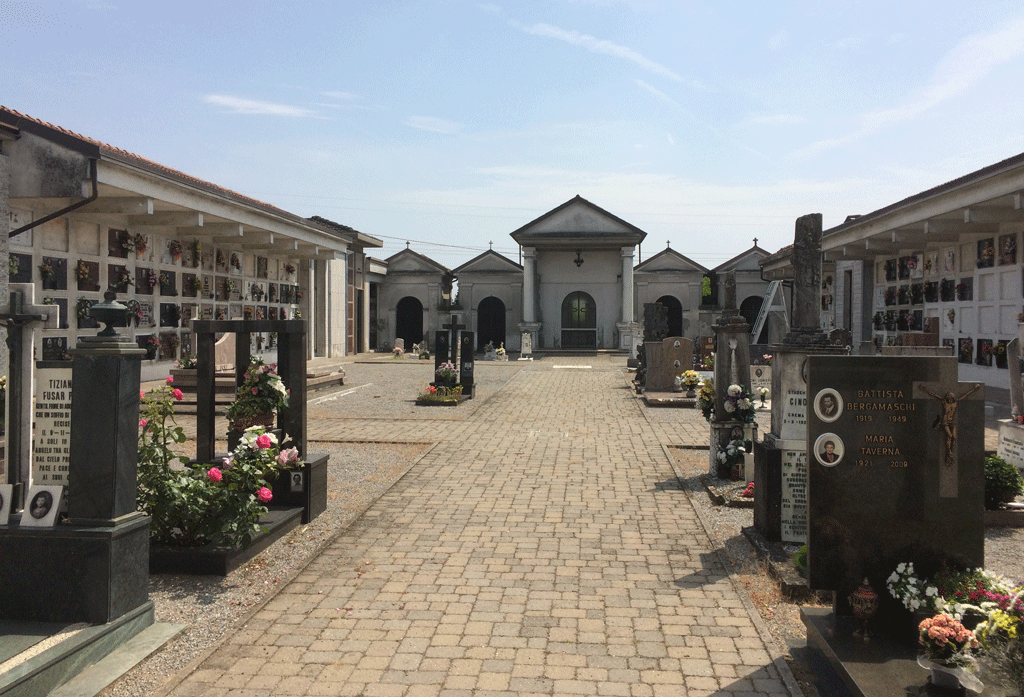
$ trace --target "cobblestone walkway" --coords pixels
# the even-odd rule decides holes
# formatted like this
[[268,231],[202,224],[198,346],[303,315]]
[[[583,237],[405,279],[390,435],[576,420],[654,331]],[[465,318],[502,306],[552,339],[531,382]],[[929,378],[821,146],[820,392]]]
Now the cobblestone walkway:
[[[677,484],[662,445],[688,443],[694,435],[644,415],[628,386],[620,358],[546,359],[520,371],[462,421],[378,422],[372,419],[346,419],[344,438],[440,441],[417,465],[262,609],[170,692],[175,695],[344,695],[374,697],[549,695],[789,695],[784,681],[750,613],[724,572],[696,513]],[[311,421],[310,430],[324,432],[341,426]]]

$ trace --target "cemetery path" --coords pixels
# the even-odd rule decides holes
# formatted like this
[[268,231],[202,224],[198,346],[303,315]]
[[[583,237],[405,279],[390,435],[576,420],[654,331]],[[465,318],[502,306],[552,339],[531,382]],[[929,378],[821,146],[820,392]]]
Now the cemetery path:
[[414,467],[275,596],[168,692],[175,695],[352,695],[410,697],[433,695],[631,695],[790,694],[791,676],[725,572],[701,521],[679,486],[662,445],[686,443],[691,436],[645,415],[632,395],[620,365],[558,369],[558,365],[587,365],[583,358],[536,362],[504,382],[464,421],[378,423],[373,419],[345,419],[345,438],[439,441]]

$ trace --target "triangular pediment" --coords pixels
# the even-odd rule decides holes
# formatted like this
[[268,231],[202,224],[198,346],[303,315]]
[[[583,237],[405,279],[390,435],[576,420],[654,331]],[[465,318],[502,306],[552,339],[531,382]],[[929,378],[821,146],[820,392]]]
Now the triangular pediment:
[[423,255],[406,248],[386,259],[388,274],[401,273],[442,274],[448,271],[446,267]]
[[453,270],[459,276],[470,274],[489,274],[493,273],[506,274],[511,273],[522,274],[523,267],[493,250],[489,250]]
[[635,271],[641,273],[674,272],[678,273],[685,272],[695,272],[703,274],[707,272],[706,268],[671,248],[667,248],[635,267]]
[[755,245],[715,268],[712,272],[721,273],[733,270],[760,270],[759,262],[763,259],[769,256],[769,252]]
[[532,245],[571,240],[575,241],[590,240],[612,244],[638,244],[646,237],[646,233],[640,229],[577,195],[572,199],[516,230],[511,235],[519,244]]

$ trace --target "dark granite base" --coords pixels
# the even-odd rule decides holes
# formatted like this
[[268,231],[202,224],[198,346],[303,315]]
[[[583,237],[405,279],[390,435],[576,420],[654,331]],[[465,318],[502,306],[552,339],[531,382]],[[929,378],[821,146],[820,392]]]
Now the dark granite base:
[[416,406],[437,407],[456,407],[463,401],[470,398],[468,395],[460,395],[458,401],[452,400],[441,401],[416,399],[415,402]]
[[304,489],[300,492],[291,492],[291,479],[289,471],[282,472],[270,485],[273,495],[272,502],[275,507],[303,507],[301,523],[306,525],[326,510],[327,500],[327,479],[329,454],[313,453],[305,460],[301,470],[304,474]]
[[300,508],[272,508],[261,522],[266,531],[256,536],[248,547],[242,548],[210,544],[202,547],[190,548],[171,547],[155,545],[151,547],[149,558],[149,574],[169,573],[197,575],[218,575],[225,576],[253,558],[292,529],[298,526],[304,509]]
[[31,621],[107,623],[145,604],[148,599],[148,577],[145,564],[149,553],[149,517],[141,516],[111,527],[96,528],[62,525],[51,528],[21,528],[14,526],[0,526],[0,558],[8,561],[0,565],[0,619]]
[[[912,646],[897,642],[885,636],[875,636],[866,642],[852,634],[857,625],[852,617],[838,617],[826,608],[801,608],[801,618],[807,629],[807,649],[813,653],[812,664],[826,688],[821,694],[848,694],[857,697],[905,697],[913,695],[942,696],[964,694],[964,691],[942,689],[929,684],[928,672],[916,663],[916,651]],[[1006,697],[1010,693],[998,686],[987,685],[981,694],[985,697]],[[832,671],[833,675],[820,675],[825,668]]]
[[26,661],[11,668],[0,675],[0,697],[33,697],[47,694],[105,656],[154,623],[154,612],[153,603],[148,601],[141,606],[108,623],[87,628]]

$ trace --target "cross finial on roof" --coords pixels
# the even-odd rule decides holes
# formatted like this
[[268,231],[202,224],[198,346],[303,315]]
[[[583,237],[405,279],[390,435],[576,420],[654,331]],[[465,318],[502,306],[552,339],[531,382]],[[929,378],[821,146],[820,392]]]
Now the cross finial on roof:
[[753,241],[755,247],[757,246],[758,238],[754,236]]
[[666,244],[667,248],[670,248],[670,240],[666,240]]
[[491,241],[489,241],[489,249],[492,250],[493,250],[493,242]]
[[407,239],[406,244],[406,248],[409,249],[410,245],[410,243]]

